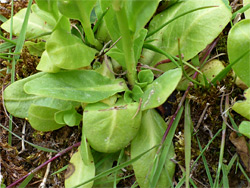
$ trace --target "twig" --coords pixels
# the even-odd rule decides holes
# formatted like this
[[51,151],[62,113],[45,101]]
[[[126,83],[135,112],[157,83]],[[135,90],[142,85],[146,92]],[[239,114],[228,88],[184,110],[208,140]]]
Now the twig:
[[[50,162],[47,166],[47,168],[42,182],[39,186],[38,188],[45,188],[46,184],[47,178],[49,174],[51,164]],[[51,159],[52,155],[52,153],[49,154],[49,159]]]
[[20,154],[26,150],[25,147],[24,141],[25,139],[25,132],[26,126],[26,122],[25,120],[23,125],[22,132],[22,139],[21,144],[22,142],[22,148],[20,152],[18,153]]
[[206,105],[203,111],[197,124],[195,128],[194,129],[195,132],[197,132],[198,128],[199,128],[202,121],[204,117],[208,107],[210,104],[208,103],[206,103]]
[[71,24],[71,26],[75,28],[79,33],[81,37],[83,42],[85,43],[85,40],[81,32],[78,27],[74,24]]
[[5,188],[11,188],[22,182],[24,180],[30,175],[33,174],[51,162],[61,156],[67,152],[71,150],[75,147],[76,147],[80,146],[81,142],[79,142],[65,149],[58,153],[53,157],[36,168],[31,171],[27,174],[10,185]]

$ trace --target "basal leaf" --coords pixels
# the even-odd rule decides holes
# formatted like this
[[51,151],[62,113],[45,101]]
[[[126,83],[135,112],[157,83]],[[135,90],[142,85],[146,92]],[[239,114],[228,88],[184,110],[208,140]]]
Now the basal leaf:
[[42,54],[40,61],[36,68],[37,70],[50,73],[55,73],[60,71],[61,70],[60,68],[56,66],[52,63],[47,51],[45,50]]
[[57,5],[57,0],[36,0],[36,3],[41,10],[51,13],[55,18],[58,18],[59,17],[59,13]]
[[164,103],[177,86],[181,78],[182,74],[181,68],[175,68],[177,69],[170,70],[166,72],[158,78],[155,80],[154,80],[152,84],[148,85],[145,91],[144,90],[144,94],[142,97],[142,110],[145,110],[157,107]]
[[43,97],[27,94],[23,89],[24,84],[32,80],[40,77],[44,75],[44,73],[38,73],[29,77],[15,82],[7,87],[4,91],[3,95],[4,99],[4,103],[8,112],[9,112],[16,117],[23,118],[27,118],[28,116],[28,110],[30,106],[34,101],[38,100],[42,100]]
[[94,49],[89,47],[83,43],[80,39],[73,35],[61,29],[57,29],[59,30],[54,31],[49,39],[46,44],[46,50],[50,59],[51,62],[56,66],[65,69],[75,69],[83,67],[89,66],[94,58],[97,51]]
[[227,47],[229,59],[229,62],[232,63],[241,56],[245,53],[248,52],[248,54],[246,55],[237,62],[232,68],[235,72],[238,77],[249,87],[250,87],[250,40],[250,20],[246,19],[239,22],[231,29],[228,35],[228,40]]
[[[73,155],[70,160],[69,167],[68,165],[67,171],[65,175],[65,188],[71,188],[85,181],[94,177],[95,175],[95,166],[93,158],[91,153],[89,153],[90,157],[87,165],[83,162],[80,151],[81,149],[81,147],[79,147],[77,152],[73,154]],[[91,188],[93,184],[93,181],[81,186],[78,187],[81,188]]]
[[54,117],[55,113],[59,111],[59,110],[52,108],[44,106],[40,106],[35,104],[31,104],[31,105],[28,112],[28,118],[29,122],[33,128],[37,130],[46,132],[47,131],[52,131],[60,128],[64,126],[66,124],[58,124],[54,119]]
[[72,126],[79,125],[80,121],[82,120],[82,116],[78,113],[77,112],[73,107],[72,109],[60,111],[56,113],[54,117],[56,122],[60,124],[65,124],[69,126]]
[[[186,15],[180,18],[169,24],[162,29],[147,39],[152,40],[151,44],[165,51],[174,56],[178,55],[178,38],[180,39],[181,51],[184,56],[184,60],[188,60],[195,56],[217,37],[230,20],[232,15],[231,12],[224,3],[220,0],[198,0],[187,0],[185,1],[180,1],[180,3],[175,4],[164,11],[155,16],[150,23],[149,28],[149,32],[153,31],[163,24],[177,16],[193,9],[202,7],[207,6],[216,6],[216,7],[199,10]],[[165,58],[164,56],[148,50],[144,50],[142,56],[141,61],[144,63],[154,65]],[[165,64],[158,67],[167,71],[169,64]]]
[[141,110],[138,113],[139,103],[133,103],[127,104],[121,103],[116,105],[112,107],[102,106],[97,106],[96,108],[94,103],[90,108],[86,107],[83,116],[83,133],[86,137],[91,146],[92,147],[99,152],[112,153],[120,150],[126,146],[129,145],[130,141],[134,138],[138,131],[140,126],[141,116]]
[[51,97],[64,100],[69,100],[87,103],[94,103],[109,97],[113,95],[126,89],[126,85],[123,79],[112,80],[94,71],[86,70],[74,70],[72,71],[59,72],[53,74],[49,73],[37,79],[35,79],[25,84],[24,89],[26,93],[42,96]]
[[60,12],[66,17],[76,19],[80,21],[84,29],[85,34],[87,41],[88,44],[89,42],[92,46],[93,45],[99,49],[102,47],[98,40],[95,39],[94,34],[94,33],[91,28],[90,16],[93,9],[96,3],[96,0],[58,0],[58,7]]
[[36,43],[31,41],[26,41],[24,45],[28,48],[30,54],[35,56],[39,56],[40,57],[44,51],[45,49],[45,42],[40,42]]
[[145,70],[143,70],[138,73],[138,79],[140,83],[141,83],[145,82],[149,84],[153,82],[154,78],[154,76],[153,72],[149,69]]
[[239,126],[239,132],[248,137],[249,139],[250,137],[250,122],[248,121],[242,121],[240,125]]
[[55,7],[54,9],[54,12],[51,11],[51,12],[44,10],[41,9],[37,4],[33,4],[32,7],[32,12],[34,13],[48,24],[52,26],[55,26],[59,17],[58,11]]
[[[27,28],[26,33],[26,39],[28,39],[36,37],[45,33],[51,32],[52,31],[54,26],[53,25],[49,25],[46,21],[42,19],[34,13],[31,13],[29,19]],[[27,9],[25,8],[23,9],[21,9],[13,18],[13,34],[17,36],[19,35],[22,27],[22,25],[25,15]],[[1,26],[5,31],[10,32],[10,18],[8,21],[4,22]]]
[[[163,135],[166,129],[166,123],[158,113],[155,110],[151,109],[143,112],[141,126],[136,138],[132,141],[131,146],[131,157],[132,159],[156,145],[160,144]],[[157,148],[155,148],[140,158],[140,159],[133,163],[133,168],[136,176],[136,180],[141,188],[146,188],[150,186],[149,178],[155,158],[157,154]],[[171,183],[168,179],[168,173],[171,179],[174,176],[175,164],[169,160],[174,156],[174,148],[172,144],[169,154],[168,153],[165,165],[158,182],[157,187],[170,187]]]
[[247,100],[242,101],[238,101],[235,103],[234,104],[232,108],[235,111],[241,115],[249,120],[250,120],[250,88],[248,88],[244,93],[244,95],[246,99]]

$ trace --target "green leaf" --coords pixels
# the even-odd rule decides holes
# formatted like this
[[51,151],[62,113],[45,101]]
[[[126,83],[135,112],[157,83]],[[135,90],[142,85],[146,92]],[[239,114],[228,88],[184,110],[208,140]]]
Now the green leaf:
[[46,50],[50,59],[51,62],[56,66],[65,69],[77,69],[83,67],[89,66],[94,58],[97,51],[94,49],[89,47],[83,43],[80,39],[73,35],[63,30],[59,29],[55,31],[54,31],[49,39],[46,44]]
[[141,99],[143,95],[143,92],[141,88],[142,87],[140,87],[137,85],[136,84],[132,90],[132,98],[137,102],[138,102],[140,101],[140,97]]
[[90,16],[93,9],[96,3],[96,0],[83,0],[79,1],[75,0],[58,0],[58,7],[60,12],[67,17],[79,20],[81,23],[84,29],[85,35],[86,33],[87,42],[88,42],[93,45],[99,49],[101,49],[101,45],[99,41],[94,38],[94,34],[91,28]]
[[142,29],[139,31],[139,35],[134,41],[134,50],[135,60],[137,61],[139,60],[141,55],[142,49],[147,33],[147,29]]
[[[81,155],[81,147],[79,147],[77,152],[73,154],[73,155],[70,160],[69,167],[68,165],[67,171],[65,175],[65,188],[71,188],[77,185],[82,182],[94,177],[95,175],[95,166],[93,158],[91,153],[89,153],[90,157],[87,166],[83,161]],[[93,184],[93,181],[78,187],[81,188],[91,188]]]
[[[131,144],[131,157],[132,159],[152,147],[161,143],[161,140],[166,128],[166,123],[158,113],[155,110],[151,109],[150,110],[144,111],[142,116],[142,120],[140,129],[136,137]],[[155,148],[140,158],[140,159],[133,163],[133,168],[135,173],[136,179],[141,188],[145,188],[150,187],[149,176],[150,175],[154,160],[157,153],[157,148]],[[175,168],[175,164],[169,160],[174,156],[174,149],[172,144],[168,157],[167,157],[165,165],[158,182],[157,187],[169,187],[171,183],[168,180],[167,176],[167,172],[172,179],[174,172]]]
[[232,67],[238,77],[249,87],[250,87],[250,52],[250,20],[246,19],[239,22],[231,29],[228,35],[228,40],[227,47],[229,59],[230,64],[231,63],[233,62],[245,53],[248,52],[248,55],[245,56],[238,61],[237,64]]
[[91,108],[86,107],[83,116],[83,133],[86,137],[91,146],[96,150],[100,152],[111,153],[118,151],[128,145],[130,141],[134,138],[138,131],[140,126],[141,116],[141,111],[137,112],[139,107],[139,103],[132,103],[128,104],[120,103],[122,104],[117,103],[116,106],[110,107],[97,105],[95,104],[91,105]]
[[73,107],[72,109],[68,110],[58,111],[60,112],[55,113],[55,121],[60,124],[65,124],[69,126],[72,126],[79,125],[80,121],[82,120],[82,116],[78,113],[77,112]]
[[6,108],[13,116],[21,118],[27,118],[28,116],[28,110],[31,104],[35,101],[39,100],[43,100],[45,98],[37,96],[28,94],[23,90],[23,88],[24,84],[32,80],[40,77],[44,75],[44,73],[38,73],[36,74],[21,80],[15,82],[7,87],[4,91],[3,95],[4,99],[4,103]]
[[[217,37],[228,23],[231,18],[231,12],[221,0],[198,0],[186,0],[179,3],[175,4],[164,11],[155,16],[150,23],[149,28],[149,33],[157,28],[161,25],[167,22],[175,17],[193,9],[208,6],[218,6],[211,8],[203,9],[193,12],[182,17],[169,24],[162,29],[158,32],[147,39],[153,41],[149,43],[174,56],[178,55],[178,43],[177,39],[180,38],[181,47],[181,51],[184,56],[184,60],[188,60],[195,56]],[[142,56],[142,63],[154,65],[165,58],[164,56],[148,50],[144,50]],[[167,70],[170,65],[168,64],[164,64],[159,66],[162,69]]]
[[127,1],[126,7],[128,20],[129,20],[129,28],[135,35],[136,36],[139,31],[146,25],[151,18],[155,12],[157,8],[160,1],[161,0],[148,1],[135,0],[131,1]]
[[248,88],[244,93],[244,95],[246,99],[247,100],[242,101],[238,101],[235,103],[234,104],[232,108],[235,111],[241,115],[249,120],[250,120],[250,109],[249,111],[250,107],[250,88]]
[[[246,19],[250,19],[250,11],[248,8],[248,10],[244,12],[245,17]],[[243,0],[244,7],[245,6],[249,6],[250,2],[250,0]]]
[[145,70],[143,70],[138,73],[138,78],[139,82],[143,83],[144,82],[145,82],[149,84],[153,82],[154,78],[154,76],[153,72],[149,69]]
[[54,12],[49,12],[45,10],[43,10],[38,6],[36,5],[38,4],[33,4],[32,7],[32,12],[34,13],[40,18],[46,22],[46,24],[48,24],[52,26],[55,26],[57,22],[59,16],[57,8],[53,9],[56,11]]
[[142,110],[145,110],[157,107],[164,103],[170,95],[174,90],[178,84],[181,78],[182,74],[181,68],[175,68],[177,69],[170,70],[166,72],[154,81],[152,84],[148,85],[146,89],[142,98]]
[[56,66],[52,63],[47,51],[45,50],[42,54],[40,61],[36,68],[37,70],[50,73],[55,73],[60,71],[61,70],[60,68]]
[[45,49],[45,42],[40,42],[36,43],[31,41],[26,41],[24,45],[28,48],[30,54],[32,55],[41,57],[41,56]]
[[250,137],[250,122],[248,121],[242,121],[240,125],[239,126],[239,132],[248,137],[249,139]]
[[[210,61],[205,64],[203,68],[202,66],[201,72],[202,71],[206,77],[209,83],[210,82],[218,75],[219,75],[219,73],[225,69],[225,68],[222,62],[216,59],[211,61]],[[198,80],[204,85],[205,85],[204,76],[200,75],[198,75]]]
[[36,2],[36,3],[41,10],[51,13],[55,18],[58,18],[59,17],[59,13],[57,5],[57,0],[35,0]]
[[[29,19],[27,28],[26,33],[26,39],[34,38],[45,33],[51,32],[52,31],[54,26],[53,25],[49,25],[46,21],[42,19],[34,13],[31,13]],[[13,34],[17,36],[19,36],[21,30],[25,15],[27,9],[25,8],[23,9],[21,9],[13,18]],[[1,26],[5,31],[10,32],[10,18],[8,21],[4,22]]]
[[24,90],[29,94],[33,94],[41,96],[51,97],[64,100],[69,100],[87,103],[94,103],[109,97],[113,95],[126,89],[126,85],[123,79],[112,80],[94,71],[86,70],[74,70],[72,71],[60,72],[52,74],[48,73],[41,77],[33,80],[29,82],[24,85]]
[[45,132],[50,131],[52,131],[60,128],[64,126],[64,124],[58,124],[54,119],[54,117],[55,113],[59,111],[59,110],[52,108],[44,106],[37,105],[35,104],[31,104],[31,105],[28,112],[28,118],[29,122],[34,129]]

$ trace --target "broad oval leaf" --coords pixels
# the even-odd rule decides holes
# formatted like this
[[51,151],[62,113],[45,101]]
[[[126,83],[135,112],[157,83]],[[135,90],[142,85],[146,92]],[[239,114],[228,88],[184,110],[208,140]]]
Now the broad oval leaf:
[[[162,29],[158,32],[147,39],[153,41],[149,43],[156,46],[174,56],[178,55],[178,38],[180,39],[181,49],[181,53],[184,54],[184,60],[188,60],[195,56],[217,37],[230,20],[232,15],[231,12],[224,3],[220,0],[187,0],[175,4],[169,8],[155,16],[150,23],[149,28],[149,33],[173,18],[188,11],[198,8],[206,6],[217,6],[215,7],[209,8],[196,11],[188,14],[180,18],[169,24]],[[143,50],[143,58],[141,58],[142,62],[144,63],[153,65],[165,58],[163,55],[147,50]],[[162,69],[167,70],[169,65],[166,64],[158,66]]]
[[[29,19],[27,28],[26,33],[26,37],[24,38],[28,39],[36,37],[41,35],[45,33],[51,32],[53,29],[54,25],[50,25],[44,20],[38,16],[34,13],[31,13]],[[26,12],[27,8],[23,8],[25,9],[21,9],[13,18],[13,34],[17,36],[19,36],[22,26],[23,22]],[[10,32],[10,18],[8,21],[4,22],[1,26],[1,28],[8,32]]]
[[48,73],[41,77],[33,80],[25,84],[24,87],[25,92],[29,94],[33,94],[41,96],[57,98],[58,99],[75,101],[87,103],[94,103],[107,98],[113,95],[126,89],[126,85],[123,79],[112,80],[94,71],[86,70],[74,70],[72,71],[60,72],[52,74],[53,73]]
[[248,88],[244,93],[244,95],[246,99],[245,101],[238,101],[235,103],[234,104],[232,108],[235,111],[241,115],[249,120],[250,120],[250,88]]
[[52,131],[60,128],[64,126],[66,124],[58,124],[54,119],[54,117],[55,113],[59,111],[59,110],[52,108],[44,106],[40,106],[35,104],[31,104],[31,105],[28,112],[28,118],[29,122],[33,128],[39,131],[47,132],[48,131]]
[[[92,154],[91,154],[89,146],[88,147],[88,154],[90,157],[88,158],[89,160],[87,164],[84,163],[81,156],[81,147],[79,147],[77,152],[73,154],[73,155],[70,160],[69,167],[68,165],[67,171],[65,175],[65,188],[71,188],[76,186],[94,177],[95,175],[95,166]],[[81,186],[78,187],[81,188],[91,188],[93,184],[93,181]]]
[[232,68],[235,72],[238,77],[249,87],[250,87],[250,40],[250,20],[246,19],[239,22],[231,29],[228,35],[228,40],[227,47],[229,59],[230,63],[232,63],[241,56],[248,51],[248,54],[246,55],[237,62]]
[[240,125],[239,126],[239,132],[248,137],[249,139],[250,137],[250,122],[248,121],[242,121]]
[[103,106],[98,105],[100,104],[94,104],[89,107],[87,106],[83,114],[83,133],[86,137],[91,147],[100,152],[111,153],[115,152],[120,150],[129,144],[131,140],[135,137],[138,131],[140,126],[141,116],[141,110],[138,113],[139,103],[132,103],[128,104],[122,104],[111,107]]
[[148,85],[142,97],[142,110],[145,110],[157,107],[164,103],[177,86],[180,80],[182,75],[182,71],[181,68],[175,68],[177,69],[170,70],[166,72],[158,78],[155,80],[154,80],[152,84]]
[[24,84],[32,80],[40,77],[44,75],[44,73],[38,73],[36,74],[21,80],[19,80],[8,86],[4,91],[3,95],[4,99],[4,103],[9,113],[16,117],[23,118],[27,118],[28,116],[28,110],[30,106],[34,101],[39,100],[43,100],[43,97],[27,94],[23,89]]
[[[162,117],[153,109],[149,109],[151,110],[144,111],[142,115],[141,127],[137,135],[131,144],[131,157],[132,159],[156,145],[160,144],[164,133],[166,129],[166,124]],[[143,156],[138,160],[133,163],[133,168],[136,176],[136,180],[141,188],[146,188],[150,187],[149,177],[154,163],[155,158],[157,154],[157,147]],[[175,168],[175,164],[169,160],[174,156],[174,149],[173,145],[171,145],[167,159],[165,163],[165,167],[164,167],[158,182],[157,187],[162,187],[166,188],[170,186],[172,182],[169,182],[168,177],[168,173],[170,178],[172,178],[174,174]]]
[[76,19],[81,21],[85,21],[85,19],[89,19],[87,20],[90,21],[90,18],[91,12],[94,7],[96,3],[96,0],[80,0],[82,1],[74,0],[58,0],[58,7],[60,12],[67,17],[74,19]]
[[61,29],[57,29],[59,30],[54,31],[49,39],[46,44],[46,50],[48,54],[50,61],[56,66],[65,69],[70,69],[70,70],[79,68],[89,66],[94,58],[97,51],[94,49],[89,47],[83,43],[80,39],[73,35]]

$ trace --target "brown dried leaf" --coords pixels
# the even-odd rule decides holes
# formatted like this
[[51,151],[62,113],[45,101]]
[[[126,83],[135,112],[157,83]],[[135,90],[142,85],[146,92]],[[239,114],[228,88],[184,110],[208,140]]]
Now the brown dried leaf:
[[250,152],[248,148],[247,143],[244,136],[237,137],[237,134],[234,132],[231,133],[229,138],[232,143],[233,143],[236,148],[238,154],[239,154],[242,161],[245,167],[247,172],[250,172]]

